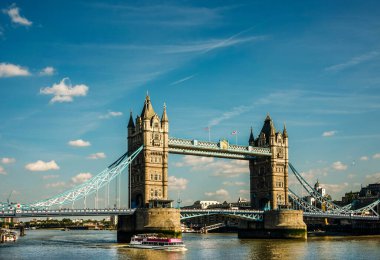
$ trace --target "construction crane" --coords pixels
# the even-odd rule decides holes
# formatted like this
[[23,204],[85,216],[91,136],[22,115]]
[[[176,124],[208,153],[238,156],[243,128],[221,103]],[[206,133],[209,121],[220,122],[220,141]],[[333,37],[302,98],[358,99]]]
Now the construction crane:
[[7,199],[7,203],[9,207],[12,203],[10,203],[10,198],[14,191],[15,190],[12,190],[9,195]]

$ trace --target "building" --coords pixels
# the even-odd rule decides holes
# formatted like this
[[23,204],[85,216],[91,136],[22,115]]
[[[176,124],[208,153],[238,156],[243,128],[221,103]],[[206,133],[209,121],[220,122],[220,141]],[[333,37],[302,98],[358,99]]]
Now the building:
[[274,124],[270,116],[268,114],[258,138],[255,139],[253,133],[252,128],[249,140],[249,146],[262,147],[269,147],[272,153],[270,158],[266,157],[258,157],[249,161],[250,175],[250,197],[252,209],[277,209],[288,205],[288,135],[285,125],[282,132],[276,132]]
[[326,197],[326,189],[321,187],[319,183],[318,178],[317,181],[314,186],[314,188],[318,193],[324,197],[325,195]]
[[136,117],[135,122],[131,113],[128,125],[128,150],[131,154],[143,145],[144,149],[136,158],[131,165],[130,178],[131,203],[130,207],[136,208],[148,207],[151,200],[168,200],[168,140],[169,124],[168,117],[166,113],[166,106],[164,105],[162,117],[160,118],[154,110],[149,96],[147,94],[141,114]]
[[194,204],[186,208],[206,209],[210,207],[208,206],[216,205],[220,205],[220,202],[216,201],[203,201],[197,200],[199,201],[195,201]]

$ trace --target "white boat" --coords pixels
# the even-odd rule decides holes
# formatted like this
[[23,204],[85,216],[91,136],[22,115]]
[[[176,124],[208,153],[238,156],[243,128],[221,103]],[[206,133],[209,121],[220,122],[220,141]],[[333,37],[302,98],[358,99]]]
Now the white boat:
[[152,233],[148,233],[150,234],[140,234],[134,235],[131,239],[129,246],[129,247],[133,248],[152,249],[158,250],[175,251],[185,251],[187,250],[181,238],[170,238],[158,235],[159,234]]
[[18,236],[17,232],[9,230],[10,229],[1,229],[0,232],[0,241],[1,243],[8,242],[16,242],[17,238],[18,240]]

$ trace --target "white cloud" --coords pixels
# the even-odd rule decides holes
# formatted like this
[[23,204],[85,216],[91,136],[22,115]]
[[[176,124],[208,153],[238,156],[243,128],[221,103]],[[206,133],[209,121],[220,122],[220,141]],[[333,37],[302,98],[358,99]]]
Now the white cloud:
[[373,155],[373,158],[376,159],[380,159],[380,153],[377,153]]
[[72,140],[67,143],[71,146],[78,147],[86,147],[91,145],[91,143],[87,141],[81,140],[83,139],[80,139],[76,140]]
[[80,173],[75,176],[71,178],[72,183],[77,184],[83,183],[87,181],[92,178],[92,174],[88,172],[86,173]]
[[221,159],[217,160],[211,157],[202,157],[187,155],[182,157],[182,161],[175,164],[176,167],[191,167],[191,171],[201,171],[209,173],[213,176],[218,177],[218,176],[227,177],[236,177],[242,174],[249,173],[248,161],[238,160],[225,160]]
[[329,137],[333,136],[338,132],[334,130],[332,131],[327,131],[323,132],[322,136],[325,137]]
[[89,159],[93,159],[93,160],[106,158],[106,157],[105,153],[101,152],[97,152],[99,153],[90,154],[87,158]]
[[338,194],[342,192],[347,191],[347,190],[350,186],[346,181],[345,183],[337,184],[325,184],[321,183],[320,186],[326,189],[326,193],[331,195],[332,194]]
[[40,71],[39,75],[40,74],[42,76],[46,76],[53,75],[55,73],[55,69],[53,67],[49,66],[48,66],[44,68]]
[[53,170],[57,170],[61,169],[59,167],[54,160],[53,160],[49,162],[45,162],[41,160],[39,160],[33,163],[30,163],[26,165],[25,166],[26,169],[30,171],[44,171]]
[[168,181],[168,185],[170,190],[185,190],[187,188],[188,180],[184,178],[177,178],[173,176],[169,176]]
[[250,194],[250,190],[239,190],[239,194],[242,195],[246,195]]
[[226,197],[230,194],[229,193],[227,190],[223,189],[220,189],[214,192],[205,192],[205,195],[208,196],[215,196]]
[[7,175],[6,171],[5,170],[1,165],[0,167],[0,175]]
[[334,72],[343,70],[354,66],[370,60],[375,58],[376,57],[380,54],[380,52],[376,51],[372,51],[372,52],[355,57],[346,62],[338,64],[325,68],[325,71],[330,71]]
[[223,185],[228,186],[240,186],[249,185],[249,183],[243,182],[237,182],[239,181],[233,182],[229,181],[225,181],[224,183],[223,181]]
[[108,119],[112,117],[116,117],[121,116],[124,114],[121,112],[109,111],[108,113],[104,115],[100,115],[99,118],[102,119]]
[[57,178],[60,176],[58,175],[46,175],[42,176],[42,180],[43,178],[44,180]]
[[181,159],[184,161],[176,163],[175,166],[179,167],[190,166],[194,166],[192,167],[202,164],[206,164],[214,162],[214,158],[210,157],[202,157],[187,155],[186,155]]
[[24,68],[18,65],[7,63],[0,63],[0,78],[22,76],[29,76],[30,74],[30,73],[27,68]]
[[1,162],[4,164],[9,164],[17,162],[16,161],[16,159],[14,158],[9,158],[5,157],[1,159]]
[[64,187],[66,186],[65,182],[61,181],[60,182],[50,183],[45,185],[46,188],[59,188]]
[[370,159],[366,156],[363,156],[359,158],[361,159],[359,160],[363,161],[367,161]]
[[341,171],[346,170],[348,166],[344,164],[340,161],[336,161],[338,162],[334,162],[332,165],[332,168],[336,170]]
[[26,18],[21,16],[20,13],[20,9],[14,4],[10,6],[9,9],[4,10],[5,13],[8,14],[11,19],[12,22],[18,24],[25,26],[31,26],[32,24],[33,23]]
[[77,85],[72,86],[71,82],[70,82],[69,78],[63,78],[59,84],[53,84],[53,86],[40,89],[40,94],[51,95],[53,95],[53,97],[50,101],[50,103],[61,102],[59,103],[66,102],[72,102],[74,97],[82,96],[86,96],[88,92],[89,87],[83,84]]
[[380,182],[380,172],[372,174],[369,175],[366,175],[366,183],[370,184],[371,183],[376,183]]

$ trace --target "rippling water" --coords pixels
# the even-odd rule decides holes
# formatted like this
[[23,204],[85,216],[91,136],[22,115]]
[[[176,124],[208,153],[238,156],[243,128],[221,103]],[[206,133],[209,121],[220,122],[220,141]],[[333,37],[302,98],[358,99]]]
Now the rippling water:
[[236,234],[184,234],[183,239],[189,251],[183,252],[171,252],[151,250],[125,248],[123,244],[116,244],[116,231],[70,231],[48,230],[28,230],[26,236],[21,238],[15,243],[0,244],[0,259],[174,259],[281,259],[380,259],[380,236],[372,237],[338,237],[310,238],[306,241],[288,240],[246,240],[238,239]]

